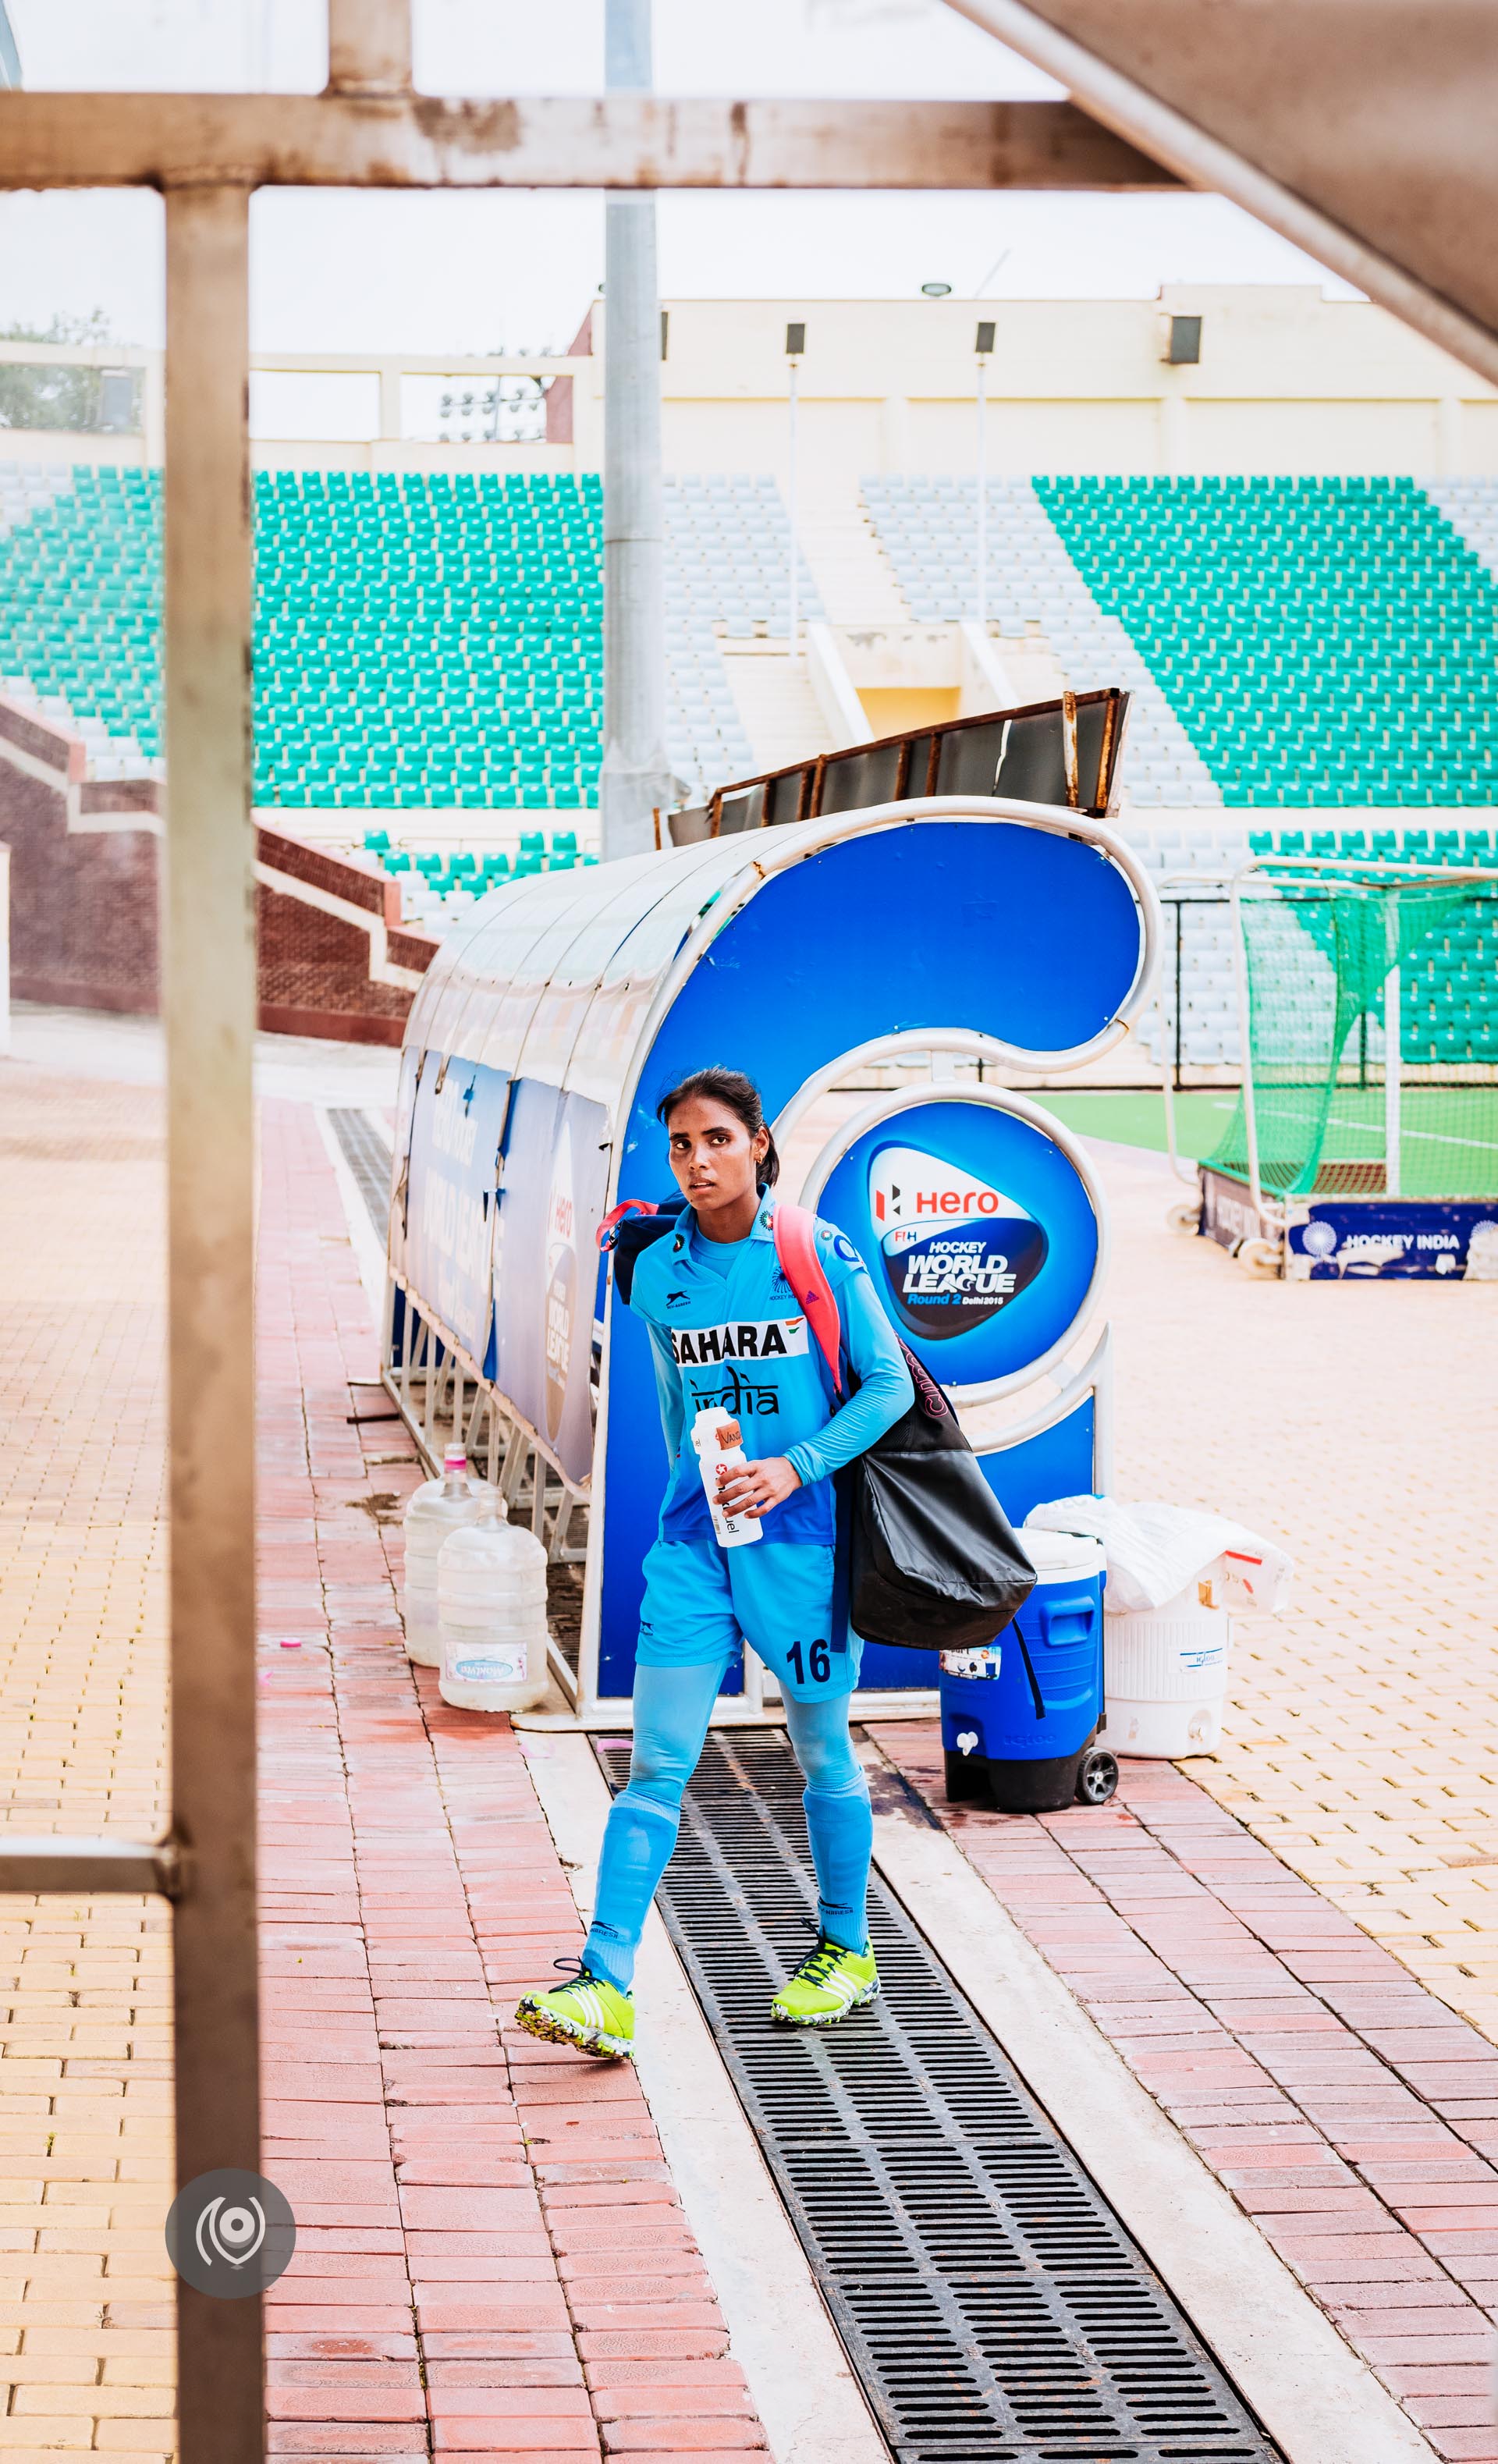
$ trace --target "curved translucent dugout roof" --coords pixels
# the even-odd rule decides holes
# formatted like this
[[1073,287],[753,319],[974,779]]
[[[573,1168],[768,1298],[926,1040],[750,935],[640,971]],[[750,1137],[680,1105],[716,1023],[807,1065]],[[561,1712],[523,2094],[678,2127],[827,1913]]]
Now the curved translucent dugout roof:
[[855,812],[506,885],[482,900],[469,931],[449,937],[411,1005],[406,1047],[564,1087],[606,1106],[615,1142],[637,1087],[647,1125],[656,1080],[708,1059],[732,1057],[758,1070],[772,1113],[823,1059],[884,1033],[934,1026],[975,1026],[1024,1054],[1074,1065],[1112,1040],[1144,1000],[1153,969],[1157,911],[1151,887],[1133,854],[1104,825],[1051,807],[950,797]]

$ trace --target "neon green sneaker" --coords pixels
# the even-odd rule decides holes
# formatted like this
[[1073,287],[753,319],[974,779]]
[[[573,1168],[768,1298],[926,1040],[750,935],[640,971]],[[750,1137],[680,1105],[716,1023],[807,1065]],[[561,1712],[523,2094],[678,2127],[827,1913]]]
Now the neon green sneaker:
[[820,1935],[816,1946],[791,1978],[771,1997],[771,2015],[775,2020],[797,2026],[828,2026],[879,1994],[880,1985],[871,1943],[856,1953]]
[[555,1960],[554,1967],[564,1973],[573,1971],[567,1983],[552,1989],[540,1989],[523,1996],[515,2014],[518,2026],[540,2039],[569,2046],[601,2059],[628,2059],[633,2056],[634,2010],[632,1996],[588,1969],[583,1961],[574,1957]]

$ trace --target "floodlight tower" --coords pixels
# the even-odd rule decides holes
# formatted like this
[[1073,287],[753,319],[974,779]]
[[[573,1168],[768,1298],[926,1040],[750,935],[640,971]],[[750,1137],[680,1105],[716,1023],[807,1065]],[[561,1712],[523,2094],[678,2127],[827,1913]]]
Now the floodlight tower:
[[996,322],[985,320],[978,322],[976,337],[977,384],[977,599],[976,619],[980,631],[986,633],[988,613],[987,494],[987,371],[996,338]]
[[785,347],[788,368],[788,454],[787,486],[789,527],[789,656],[793,662],[798,657],[800,633],[798,429],[800,363],[805,347],[805,322],[787,322]]
[[[655,845],[652,811],[672,802],[675,786],[665,749],[664,530],[659,365],[663,338],[657,291],[655,202],[650,191],[610,195],[606,203],[605,540],[605,750],[600,787],[601,851],[606,860],[645,851]],[[606,87],[610,91],[649,91],[652,82],[650,0],[606,0]]]

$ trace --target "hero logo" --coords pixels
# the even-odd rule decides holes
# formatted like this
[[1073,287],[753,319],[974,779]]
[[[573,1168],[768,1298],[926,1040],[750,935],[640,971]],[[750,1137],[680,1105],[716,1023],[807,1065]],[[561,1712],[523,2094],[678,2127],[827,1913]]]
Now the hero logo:
[[891,1295],[898,1317],[911,1331],[942,1340],[977,1329],[1032,1283],[1046,1262],[1049,1245],[1043,1226],[1017,1200],[936,1155],[906,1147],[887,1146],[876,1152],[869,1168],[869,1204]]

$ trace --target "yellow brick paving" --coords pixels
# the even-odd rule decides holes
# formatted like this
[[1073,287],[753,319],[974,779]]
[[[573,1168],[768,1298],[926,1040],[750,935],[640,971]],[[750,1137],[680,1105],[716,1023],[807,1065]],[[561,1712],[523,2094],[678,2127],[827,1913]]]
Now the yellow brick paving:
[[[164,1789],[163,1155],[159,1098],[149,1089],[45,1079],[24,1065],[0,1063],[0,1749],[7,1822],[15,1831],[156,1831]],[[75,2451],[163,2459],[173,2452],[172,2296],[161,2230],[170,2192],[169,1938],[161,1903],[112,1897],[98,1902],[0,1897],[5,1988],[0,2050],[0,2452],[7,2464]]]
[[1454,2008],[1498,2041],[1498,1286],[1434,1283],[1318,1285],[1254,1282],[1210,1243],[1169,1235],[1161,1221],[1172,1187],[1154,1161],[1100,1147],[1116,1234],[1110,1299],[1118,1345],[1118,1493],[1219,1507],[1286,1538],[1300,1567],[1291,1614],[1239,1625],[1223,1751],[1181,1767]]

